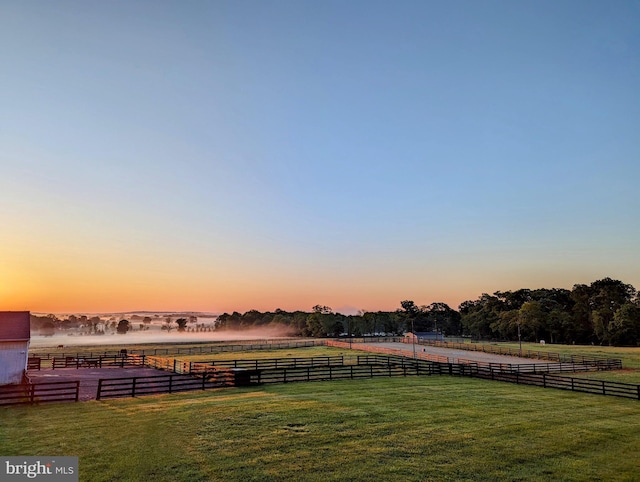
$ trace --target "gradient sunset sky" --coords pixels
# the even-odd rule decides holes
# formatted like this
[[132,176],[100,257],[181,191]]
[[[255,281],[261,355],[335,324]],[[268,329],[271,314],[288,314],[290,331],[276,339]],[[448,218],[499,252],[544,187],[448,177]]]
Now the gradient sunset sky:
[[640,2],[619,0],[451,1],[262,0],[232,1],[1,1],[0,8],[0,309],[42,312],[95,312],[141,310],[309,310],[318,303],[340,310],[395,310],[405,298],[422,305],[442,300],[454,307],[485,292],[526,288],[567,288],[609,276],[640,288]]

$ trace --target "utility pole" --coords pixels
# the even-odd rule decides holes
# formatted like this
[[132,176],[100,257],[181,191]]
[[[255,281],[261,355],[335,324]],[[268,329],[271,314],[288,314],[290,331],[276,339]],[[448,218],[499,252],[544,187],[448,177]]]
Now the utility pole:
[[518,326],[518,332],[519,348],[519,352],[520,358],[522,355],[522,349],[521,334],[520,327],[520,323],[518,320],[517,328]]
[[416,356],[416,348],[415,343],[416,339],[416,335],[414,327],[414,320],[412,319],[412,335],[413,353],[413,357],[415,360]]

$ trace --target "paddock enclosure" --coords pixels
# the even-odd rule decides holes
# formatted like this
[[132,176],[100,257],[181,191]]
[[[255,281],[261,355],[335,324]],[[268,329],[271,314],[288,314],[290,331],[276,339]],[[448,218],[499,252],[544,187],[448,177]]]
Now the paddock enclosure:
[[157,349],[153,351],[120,349],[111,353],[42,354],[29,360],[28,383],[2,388],[0,392],[0,405],[27,404],[50,402],[100,400],[108,398],[131,397],[194,390],[203,390],[266,384],[381,377],[433,376],[441,375],[482,378],[492,380],[629,398],[640,399],[640,385],[572,378],[566,373],[623,368],[620,360],[591,357],[566,358],[546,355],[541,359],[532,356],[521,358],[482,350],[420,344],[416,345],[386,340],[377,343],[349,342],[330,340],[314,340],[309,342],[269,343],[216,346],[215,353],[280,348],[297,348],[321,344],[347,350],[348,355],[243,359],[230,357],[223,359],[201,360],[207,348],[201,347],[194,352],[199,355],[197,362],[190,359],[195,350],[191,346],[187,355],[180,346],[173,349],[180,358],[172,356],[168,347],[160,356]]

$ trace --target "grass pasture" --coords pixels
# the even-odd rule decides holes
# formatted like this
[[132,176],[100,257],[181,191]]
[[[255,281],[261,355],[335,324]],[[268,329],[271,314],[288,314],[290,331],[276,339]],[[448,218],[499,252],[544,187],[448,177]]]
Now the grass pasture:
[[7,455],[79,455],[81,481],[403,481],[596,480],[619,481],[640,479],[640,433],[640,404],[636,401],[472,379],[438,376],[287,384],[81,403],[7,408],[2,410],[0,421],[0,453]]

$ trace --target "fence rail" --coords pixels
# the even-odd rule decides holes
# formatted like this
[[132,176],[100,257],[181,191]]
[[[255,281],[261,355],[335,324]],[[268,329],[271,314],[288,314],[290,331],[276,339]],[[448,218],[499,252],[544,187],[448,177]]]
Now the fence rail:
[[119,348],[115,350],[107,350],[99,352],[56,352],[44,353],[37,351],[33,352],[32,358],[40,358],[42,368],[50,368],[53,359],[79,358],[94,359],[101,357],[123,357],[127,355],[143,355],[147,356],[170,355],[190,355],[244,351],[267,349],[281,349],[320,346],[325,345],[325,339],[300,340],[285,339],[283,340],[258,340],[238,341],[233,344],[226,342],[207,342],[200,345],[183,347],[175,346],[164,348],[133,349],[129,348]]
[[640,401],[640,385],[617,382],[560,376],[548,373],[524,373],[493,370],[486,367],[469,367],[469,371],[465,374],[473,377],[500,381],[513,383],[539,386],[545,388],[553,388],[595,394],[635,399]]
[[345,365],[345,360],[349,361],[349,357],[341,356],[321,356],[317,357],[272,358],[268,359],[241,360],[234,359],[226,360],[216,360],[201,362],[191,362],[191,366],[201,365],[203,364],[213,366],[222,367],[245,368],[262,369],[305,366]]
[[[513,348],[490,345],[470,343],[464,343],[429,340],[418,340],[416,344],[427,346],[432,346],[453,349],[488,353],[493,354],[545,360],[552,362],[580,364],[587,366],[592,366],[598,369],[622,369],[622,362],[620,359],[613,359],[595,356],[579,355],[565,355],[557,353],[535,350],[521,350]],[[404,343],[411,343],[405,339]]]
[[429,375],[438,374],[438,370],[431,366],[423,366],[419,364],[402,366],[393,364],[381,365],[367,364],[369,365],[337,365],[277,368],[250,371],[250,384],[286,383],[304,381],[315,381],[383,377]]
[[481,367],[497,371],[502,371],[512,373],[555,373],[578,372],[584,372],[594,370],[591,366],[575,363],[564,363],[560,362],[554,363],[541,363],[519,364],[493,363],[481,362],[465,359],[457,359],[458,363],[461,364],[476,367]]
[[[465,376],[581,392],[615,396],[640,400],[640,385],[561,376],[556,373],[616,368],[619,360],[599,359],[595,357],[571,357],[557,361],[551,356],[548,363],[507,364],[485,363],[461,359],[454,363],[449,358],[420,352],[412,359],[406,351],[367,346],[366,348],[345,342],[330,340],[321,340],[328,346],[366,350],[367,354],[295,358],[277,358],[246,360],[214,360],[202,362],[192,362],[170,357],[139,354],[100,355],[96,357],[55,357],[51,359],[52,367],[72,367],[120,365],[148,366],[172,372],[166,375],[104,379],[99,380],[97,399],[124,397],[255,384],[400,376],[444,375]],[[0,392],[0,405],[78,400],[79,381],[37,383],[3,388]],[[36,360],[30,360],[30,364],[36,365]]]
[[100,368],[110,366],[118,366],[123,367],[128,365],[126,358],[127,357],[115,355],[102,355],[93,357],[83,356],[77,357],[73,356],[59,357],[55,357],[51,359],[51,369],[62,368],[89,368],[93,367]]
[[0,406],[24,404],[31,404],[51,402],[70,401],[78,402],[79,398],[79,381],[64,381],[62,382],[46,382],[4,386],[0,388]]
[[146,395],[210,389],[231,386],[235,385],[233,374],[227,371],[219,371],[213,376],[197,378],[177,374],[105,379],[99,379],[96,400],[108,398],[131,397]]

